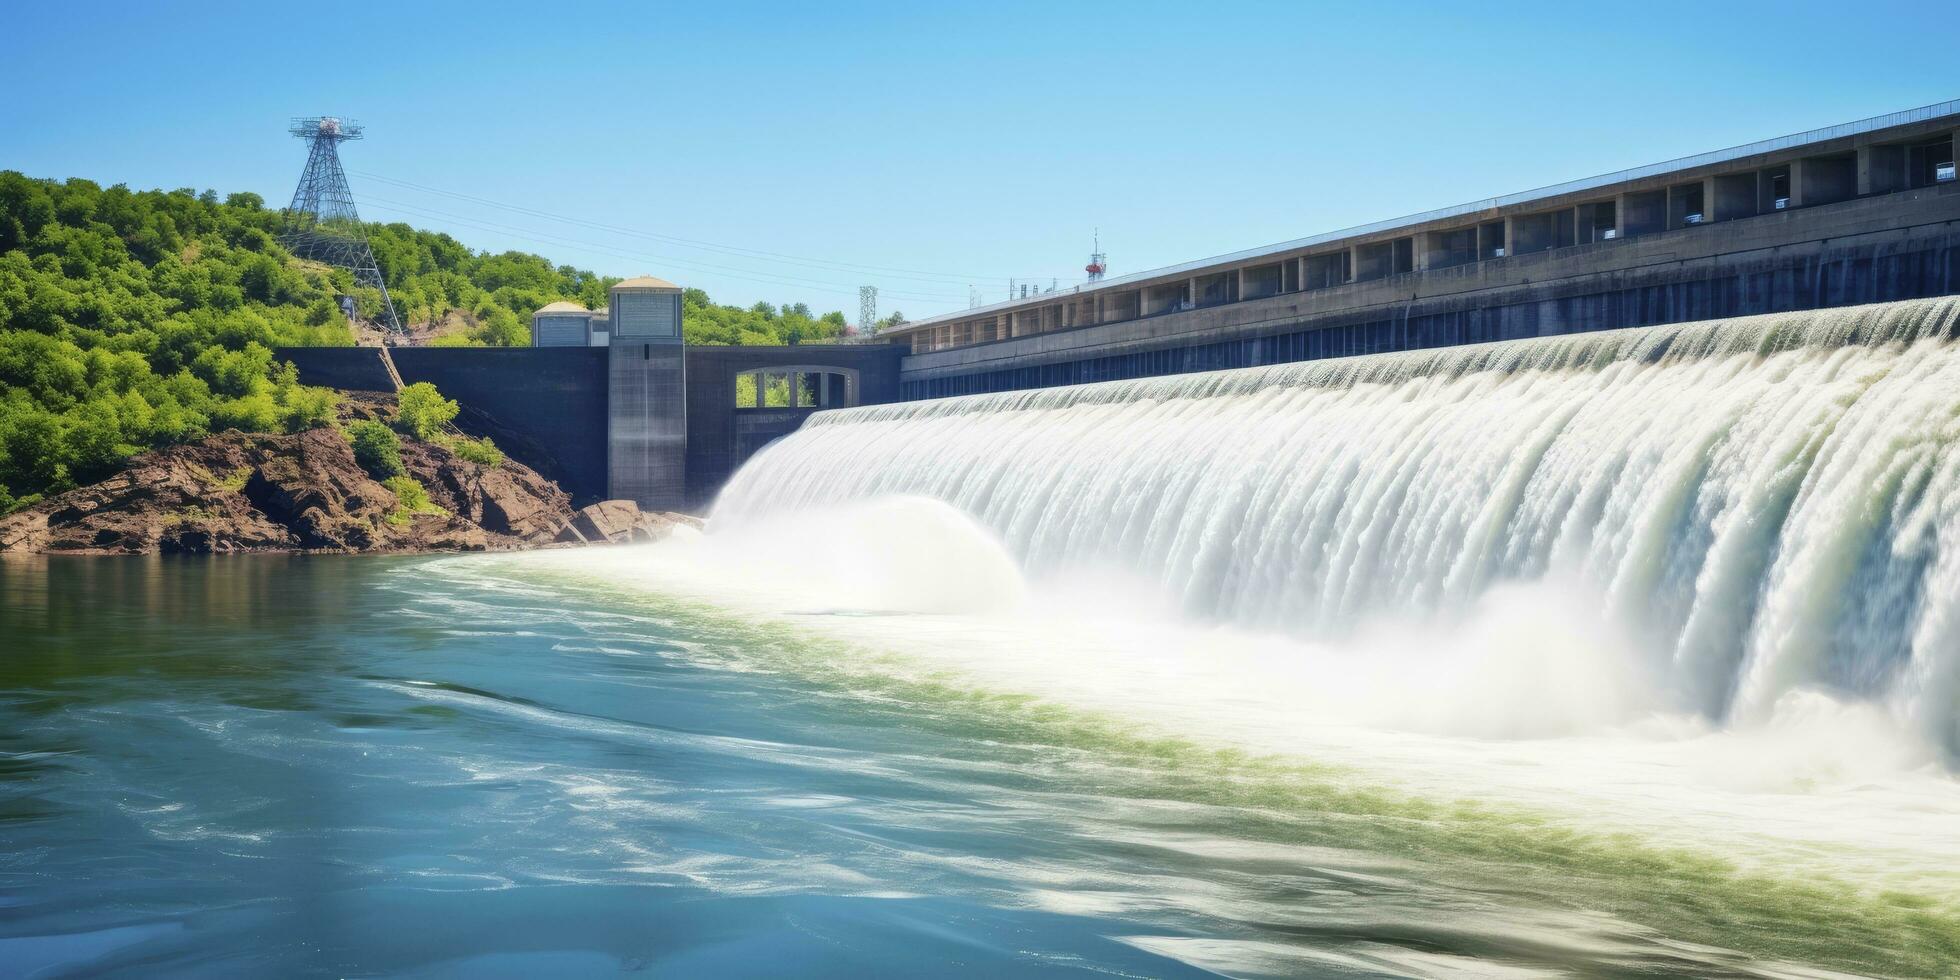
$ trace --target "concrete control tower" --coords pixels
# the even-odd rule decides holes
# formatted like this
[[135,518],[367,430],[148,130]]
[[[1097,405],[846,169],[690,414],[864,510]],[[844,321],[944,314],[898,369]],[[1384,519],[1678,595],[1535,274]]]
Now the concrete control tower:
[[[556,301],[541,308],[533,314],[531,334],[531,347],[589,346],[602,344],[603,340],[595,339],[594,314],[579,304],[567,301]],[[598,335],[603,338],[603,327]]]
[[677,510],[684,507],[687,417],[681,288],[665,280],[644,276],[621,281],[610,290],[608,362],[609,415],[608,424],[608,487],[611,498],[633,500],[648,510]]

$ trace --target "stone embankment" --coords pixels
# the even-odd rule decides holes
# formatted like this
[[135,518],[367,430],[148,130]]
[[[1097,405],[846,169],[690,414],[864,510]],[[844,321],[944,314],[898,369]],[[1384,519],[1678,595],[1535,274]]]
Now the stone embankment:
[[676,527],[683,526],[699,529],[703,526],[702,520],[691,515],[669,512],[643,512],[633,500],[606,500],[578,510],[557,538],[558,542],[568,544],[617,544],[656,541],[667,537]]

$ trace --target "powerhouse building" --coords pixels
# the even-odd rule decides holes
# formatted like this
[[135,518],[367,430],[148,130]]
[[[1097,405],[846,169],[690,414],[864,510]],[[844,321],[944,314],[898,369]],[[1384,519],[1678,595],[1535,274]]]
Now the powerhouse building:
[[909,399],[1048,386],[1935,295],[1959,290],[1951,245],[1960,203],[1954,152],[1960,100],[1724,149],[923,319],[886,330],[880,338],[906,347],[901,392]]

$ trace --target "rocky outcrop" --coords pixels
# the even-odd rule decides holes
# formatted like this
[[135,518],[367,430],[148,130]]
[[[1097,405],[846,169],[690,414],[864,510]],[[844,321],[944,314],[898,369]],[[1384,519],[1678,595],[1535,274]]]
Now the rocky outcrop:
[[656,541],[667,537],[676,526],[687,526],[699,529],[703,523],[698,517],[672,512],[644,512],[631,500],[607,500],[579,509],[557,539],[562,543],[611,544]]
[[404,467],[427,491],[436,509],[410,514],[393,492],[358,467],[348,441],[334,428],[287,435],[228,433],[136,457],[123,472],[94,485],[69,491],[0,520],[0,551],[87,553],[225,553],[271,551],[375,552],[507,550],[553,544],[573,518],[569,497],[554,484],[513,460],[491,468],[464,460],[440,445],[410,441],[403,445]]
[[318,429],[272,443],[262,443],[257,447],[272,451],[255,454],[241,495],[265,517],[289,530],[293,545],[304,549],[354,551],[372,549],[382,535],[380,527],[399,503],[394,494],[368,477],[356,464],[349,444],[333,430]]
[[476,466],[460,460],[444,448],[424,443],[404,444],[402,455],[406,470],[428,490],[434,503],[490,534],[514,537],[530,542],[551,541],[572,517],[568,497],[557,485],[529,468],[509,460],[497,467]]

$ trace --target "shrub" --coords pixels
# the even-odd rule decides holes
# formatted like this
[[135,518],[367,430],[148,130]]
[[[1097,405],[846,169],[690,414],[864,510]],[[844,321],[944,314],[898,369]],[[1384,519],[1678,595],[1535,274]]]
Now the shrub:
[[406,433],[425,441],[431,440],[459,413],[457,402],[443,397],[433,385],[427,382],[418,382],[403,388],[398,397],[398,424]]
[[383,485],[396,495],[400,505],[385,518],[390,524],[405,525],[417,514],[447,514],[446,510],[432,502],[425,488],[413,478],[405,475],[398,475],[383,480]]
[[397,435],[386,426],[374,421],[360,421],[348,427],[347,436],[352,444],[356,461],[368,473],[378,479],[385,479],[402,474],[404,469],[400,453],[400,441]]
[[424,487],[411,476],[399,475],[386,478],[382,484],[396,495],[402,506],[412,512],[423,512],[440,509],[433,505]]
[[450,441],[450,447],[456,455],[467,461],[489,467],[497,467],[503,463],[505,456],[489,438],[473,439],[466,437],[458,437]]
[[341,396],[331,388],[295,385],[287,391],[284,406],[284,424],[287,432],[298,432],[333,424]]

